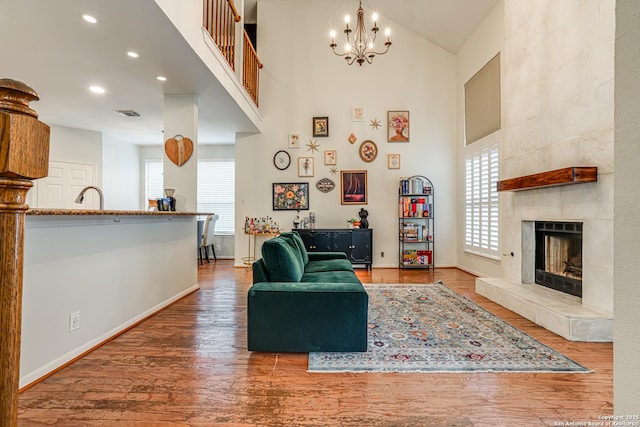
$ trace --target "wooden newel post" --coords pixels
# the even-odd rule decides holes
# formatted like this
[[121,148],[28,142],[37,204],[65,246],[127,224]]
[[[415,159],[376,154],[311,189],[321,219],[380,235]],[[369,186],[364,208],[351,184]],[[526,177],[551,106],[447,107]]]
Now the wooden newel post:
[[29,107],[29,102],[40,99],[35,91],[23,83],[9,79],[0,79],[0,426],[17,426],[22,302],[24,230],[27,192],[33,185],[32,180],[47,176],[49,151],[49,126],[39,121],[37,113]]

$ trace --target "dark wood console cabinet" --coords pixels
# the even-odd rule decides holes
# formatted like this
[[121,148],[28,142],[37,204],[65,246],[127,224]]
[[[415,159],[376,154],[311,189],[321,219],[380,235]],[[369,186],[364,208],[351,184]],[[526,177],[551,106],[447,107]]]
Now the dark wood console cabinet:
[[329,251],[327,252],[344,252],[353,265],[363,265],[370,270],[372,265],[373,252],[372,245],[372,229],[293,229],[299,233],[305,245],[307,251],[312,252]]

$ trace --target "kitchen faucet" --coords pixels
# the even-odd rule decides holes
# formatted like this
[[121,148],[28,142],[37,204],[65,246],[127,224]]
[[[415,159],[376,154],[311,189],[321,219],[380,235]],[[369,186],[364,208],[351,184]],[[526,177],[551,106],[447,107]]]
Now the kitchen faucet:
[[88,186],[84,188],[83,188],[79,195],[77,197],[74,201],[74,203],[76,203],[81,204],[83,201],[85,192],[89,190],[90,189],[94,189],[98,192],[99,196],[100,204],[100,210],[104,210],[104,197],[102,192],[101,189],[96,186]]

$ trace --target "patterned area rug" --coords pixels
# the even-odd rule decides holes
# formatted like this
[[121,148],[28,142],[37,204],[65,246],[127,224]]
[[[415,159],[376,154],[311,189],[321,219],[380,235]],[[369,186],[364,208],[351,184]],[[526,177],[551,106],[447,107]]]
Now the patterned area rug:
[[590,372],[589,370],[503,321],[466,298],[438,283],[430,284],[401,284],[365,285],[369,296],[369,318],[368,351],[363,353],[309,353],[309,372],[523,372]]

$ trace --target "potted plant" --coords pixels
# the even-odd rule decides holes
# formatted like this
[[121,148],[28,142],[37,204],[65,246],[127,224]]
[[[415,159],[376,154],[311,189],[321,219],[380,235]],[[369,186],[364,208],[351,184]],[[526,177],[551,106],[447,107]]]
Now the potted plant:
[[348,223],[348,228],[351,229],[360,225],[360,221],[358,219],[354,218],[351,218],[345,221]]

